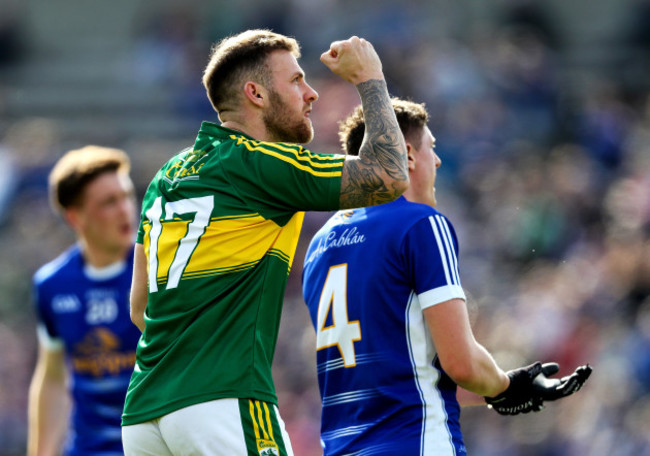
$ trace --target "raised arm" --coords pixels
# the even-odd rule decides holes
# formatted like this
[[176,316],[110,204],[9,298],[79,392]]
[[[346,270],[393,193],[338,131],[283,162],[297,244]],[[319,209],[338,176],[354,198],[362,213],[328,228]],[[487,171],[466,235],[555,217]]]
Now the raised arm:
[[333,42],[328,51],[321,56],[321,61],[335,73],[355,85],[361,98],[366,127],[364,138],[358,157],[348,157],[343,167],[340,200],[340,208],[361,207],[389,202],[400,196],[408,187],[409,182],[405,142],[396,119],[384,77],[380,60],[370,42],[353,36],[350,40]]

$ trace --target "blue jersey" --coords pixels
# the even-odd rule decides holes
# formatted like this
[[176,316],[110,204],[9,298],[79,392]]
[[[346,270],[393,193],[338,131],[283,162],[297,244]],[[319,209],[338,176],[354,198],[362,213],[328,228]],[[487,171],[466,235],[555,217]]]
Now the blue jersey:
[[141,333],[130,320],[129,297],[132,276],[133,252],[126,258],[124,264],[93,272],[85,263],[78,246],[73,246],[56,259],[40,268],[34,276],[36,303],[41,341],[49,343],[62,344],[70,377],[69,386],[73,402],[72,417],[64,454],[70,456],[93,455],[111,456],[123,454],[121,439],[121,416],[125,396],[135,361],[135,350]]
[[315,236],[307,250],[303,272],[303,292],[317,336],[317,371],[322,400],[321,438],[325,456],[344,455],[397,455],[404,456],[427,455],[446,456],[466,454],[459,425],[460,408],[456,398],[456,386],[441,368],[423,313],[423,309],[454,298],[466,299],[459,278],[457,259],[458,243],[452,226],[445,216],[429,206],[400,199],[384,205],[337,212]]

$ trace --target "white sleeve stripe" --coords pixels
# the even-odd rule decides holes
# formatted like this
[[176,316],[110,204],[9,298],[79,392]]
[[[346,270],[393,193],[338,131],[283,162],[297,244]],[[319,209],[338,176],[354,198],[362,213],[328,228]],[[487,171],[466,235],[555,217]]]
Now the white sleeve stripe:
[[436,223],[432,216],[429,216],[430,223],[437,243],[444,270],[446,281],[449,285],[451,283],[449,271],[448,264],[444,247],[443,248],[441,237]]
[[37,338],[40,344],[49,351],[60,351],[63,347],[63,343],[62,339],[54,338],[50,336],[47,330],[43,324],[37,324]]
[[418,299],[422,310],[427,308],[456,298],[461,299],[466,301],[466,297],[462,287],[457,285],[449,285],[440,287],[418,294]]
[[450,272],[452,276],[451,278],[451,282],[448,281],[448,283],[452,283],[458,285],[456,277],[454,273],[454,262],[455,252],[450,244],[450,240],[446,234],[444,224],[442,218],[437,214],[436,221],[440,230],[440,234],[443,239],[447,254],[447,260],[449,264]]
[[446,219],[438,215],[439,222],[441,223],[447,242],[448,247],[451,249],[450,256],[452,261],[451,268],[455,278],[455,285],[461,285],[460,278],[458,270],[458,264],[457,257],[455,253],[455,249],[453,247],[453,242],[451,234],[448,223]]

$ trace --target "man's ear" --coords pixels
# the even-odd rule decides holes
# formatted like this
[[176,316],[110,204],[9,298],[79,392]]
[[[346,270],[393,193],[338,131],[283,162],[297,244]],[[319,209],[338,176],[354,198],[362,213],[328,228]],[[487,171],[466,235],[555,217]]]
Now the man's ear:
[[259,84],[252,81],[247,81],[244,86],[244,92],[246,97],[250,102],[259,107],[263,107],[266,99],[266,91],[264,87]]
[[414,171],[415,167],[416,160],[415,155],[415,149],[407,140],[406,144],[407,150],[408,168],[410,172]]
[[66,223],[75,231],[79,230],[80,222],[80,215],[78,211],[74,208],[67,208],[62,212],[62,216]]

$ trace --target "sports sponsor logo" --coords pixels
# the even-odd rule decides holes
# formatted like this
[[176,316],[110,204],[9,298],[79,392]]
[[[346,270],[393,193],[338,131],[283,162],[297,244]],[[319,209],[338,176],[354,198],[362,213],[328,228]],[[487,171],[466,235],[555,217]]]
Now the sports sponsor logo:
[[254,431],[257,450],[260,456],[280,456],[279,448],[273,437],[274,430],[271,421],[271,414],[268,405],[264,402],[253,400],[249,400],[249,411]]
[[54,312],[59,313],[68,313],[75,312],[81,309],[81,303],[79,299],[76,295],[55,295],[52,300],[52,308]]
[[263,439],[257,439],[257,448],[260,456],[279,456],[279,449],[277,445],[274,441]]
[[120,374],[123,370],[132,370],[135,363],[136,354],[134,350],[124,352],[120,351],[121,343],[120,339],[111,331],[105,328],[96,328],[87,334],[80,342],[75,345],[72,358],[73,368],[77,373],[84,375],[91,375],[97,377],[102,377],[108,375],[114,376]]
[[164,179],[171,183],[184,180],[194,180],[199,178],[199,173],[201,169],[205,164],[205,162],[201,163],[197,163],[206,155],[206,152],[198,150],[194,150],[189,152],[189,153],[175,162],[165,173]]
[[317,247],[313,250],[308,259],[307,264],[319,256],[331,248],[338,248],[357,245],[366,242],[366,236],[358,231],[357,227],[346,228],[346,229],[339,233],[335,231],[330,231],[326,237],[320,239]]

